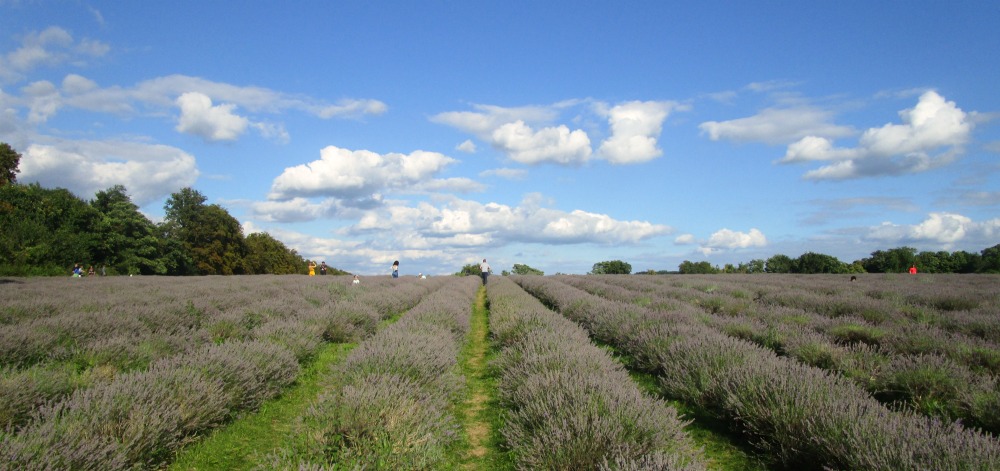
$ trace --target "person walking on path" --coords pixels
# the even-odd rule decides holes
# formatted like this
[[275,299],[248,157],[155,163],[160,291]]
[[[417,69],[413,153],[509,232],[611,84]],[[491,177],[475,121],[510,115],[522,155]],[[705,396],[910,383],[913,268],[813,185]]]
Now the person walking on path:
[[399,267],[399,260],[395,261],[394,262],[392,266],[392,278],[398,278],[399,272],[398,273]]
[[485,286],[487,283],[487,279],[490,272],[490,267],[485,257],[480,265],[482,284]]

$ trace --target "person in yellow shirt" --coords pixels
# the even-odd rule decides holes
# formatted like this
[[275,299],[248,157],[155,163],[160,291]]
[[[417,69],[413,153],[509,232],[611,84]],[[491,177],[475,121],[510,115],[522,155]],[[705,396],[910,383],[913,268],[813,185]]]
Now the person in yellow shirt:
[[311,276],[315,276],[315,273],[316,265],[314,261],[309,261],[308,266],[308,275]]

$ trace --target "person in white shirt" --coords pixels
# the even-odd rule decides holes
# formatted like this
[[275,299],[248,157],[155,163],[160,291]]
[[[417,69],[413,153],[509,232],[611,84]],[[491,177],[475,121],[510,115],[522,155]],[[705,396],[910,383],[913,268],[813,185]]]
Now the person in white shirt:
[[486,285],[488,276],[491,270],[489,265],[485,257],[480,265],[482,281],[482,285]]

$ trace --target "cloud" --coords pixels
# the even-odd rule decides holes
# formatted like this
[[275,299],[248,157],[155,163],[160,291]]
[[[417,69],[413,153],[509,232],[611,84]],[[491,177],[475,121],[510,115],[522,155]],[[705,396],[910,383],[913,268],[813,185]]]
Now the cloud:
[[525,178],[528,172],[524,169],[502,168],[495,169],[491,169],[483,171],[479,173],[479,177],[497,177],[510,180],[519,180]]
[[38,182],[47,187],[60,187],[68,189],[78,196],[86,199],[97,192],[118,184],[124,185],[137,205],[142,206],[187,186],[193,185],[199,173],[193,156],[173,147],[125,141],[68,141],[58,140],[48,144],[33,144],[26,149],[20,162],[18,180],[25,183]]
[[[663,122],[672,110],[685,108],[673,102],[639,101],[626,102],[611,107],[588,100],[569,100],[548,106],[533,106],[510,108],[487,105],[472,105],[476,111],[444,112],[431,117],[431,121],[451,126],[472,134],[504,153],[513,161],[530,165],[546,163],[570,166],[587,163],[594,153],[589,135],[583,129],[571,129],[568,125],[553,123],[563,111],[589,102],[586,112],[607,119],[611,136],[600,145],[596,156],[614,164],[644,163],[663,154],[657,145]],[[578,115],[573,121],[586,120]]]
[[247,118],[234,114],[235,104],[222,104],[213,106],[211,98],[203,94],[195,92],[187,92],[177,98],[177,104],[181,113],[175,129],[179,132],[193,134],[201,137],[207,141],[233,141],[240,137],[248,127],[249,122]]
[[[409,154],[389,153],[384,155],[365,150],[354,151],[333,146],[328,146],[320,151],[320,160],[288,168],[273,181],[269,199],[282,200],[297,197],[327,196],[347,199],[368,197],[373,194],[395,191],[419,191],[420,185],[433,185],[448,186],[447,183],[427,181],[457,160],[436,152],[416,151]],[[453,180],[451,184],[460,183],[467,186],[467,182]]]
[[712,234],[707,242],[701,245],[699,251],[706,255],[724,250],[729,250],[753,247],[763,247],[767,245],[767,240],[763,233],[755,228],[751,228],[749,232],[745,233],[724,228]]
[[81,62],[89,57],[99,57],[104,55],[111,49],[104,43],[88,39],[76,42],[70,33],[59,27],[51,26],[44,30],[29,33],[22,38],[20,47],[0,57],[0,82],[13,82],[23,79],[24,75],[39,67],[48,66],[54,66],[71,61]]
[[519,120],[512,123],[504,124],[492,132],[491,139],[494,145],[506,153],[512,160],[526,164],[536,164],[546,162],[561,164],[581,164],[586,162],[591,154],[590,140],[586,133],[581,130],[570,131],[565,125],[554,127],[548,127],[535,131],[523,121]]
[[943,212],[935,212],[929,214],[925,220],[915,225],[900,225],[889,222],[885,222],[880,225],[869,228],[866,238],[883,243],[899,244],[916,243],[925,243],[937,245],[943,248],[950,248],[960,242],[971,243],[981,245],[986,244],[993,245],[1000,234],[1000,218],[979,222],[974,221],[970,218],[959,214]]
[[688,245],[696,243],[695,237],[691,234],[681,234],[675,238],[674,243],[678,245]]
[[832,112],[804,106],[792,108],[768,108],[753,116],[726,121],[708,121],[699,125],[699,129],[713,141],[725,139],[740,142],[761,142],[774,145],[782,144],[812,136],[819,136],[832,138],[845,137],[855,133],[850,127],[835,125],[829,122],[833,116]]
[[916,106],[899,112],[903,124],[887,124],[879,128],[872,128],[865,131],[859,139],[858,146],[851,148],[836,148],[832,141],[824,137],[808,136],[790,145],[780,163],[834,162],[804,174],[806,179],[842,179],[915,173],[922,172],[948,164],[964,151],[963,146],[968,141],[973,125],[966,113],[934,91],[929,91],[921,95]]
[[476,145],[471,140],[467,139],[461,143],[457,147],[456,145],[456,150],[467,153],[476,153]]
[[66,107],[129,116],[140,114],[159,116],[176,107],[180,109],[179,131],[192,133],[209,140],[232,140],[238,138],[250,125],[265,137],[286,142],[289,134],[281,124],[266,123],[233,113],[236,108],[255,114],[278,114],[290,109],[298,110],[325,119],[336,117],[345,118],[383,114],[388,107],[378,100],[345,99],[333,104],[303,96],[284,93],[260,87],[240,86],[181,75],[172,75],[139,82],[133,87],[110,86],[102,87],[92,80],[77,74],[69,74],[63,79],[60,90],[48,82],[35,82],[21,89],[22,97],[13,102],[19,106],[28,106],[33,123],[45,122],[60,109]]
[[632,101],[612,107],[607,113],[612,135],[599,146],[598,153],[611,163],[616,164],[629,164],[646,162],[662,155],[662,151],[657,146],[657,141],[662,129],[662,124],[669,114],[671,109],[677,105],[671,102],[639,101]]
[[352,233],[379,231],[387,227],[404,228],[409,232],[398,242],[407,246],[481,246],[521,242],[555,244],[593,243],[598,244],[634,244],[643,240],[673,232],[670,227],[643,221],[619,221],[607,215],[580,210],[564,211],[537,206],[537,198],[529,196],[518,207],[494,203],[483,203],[452,198],[440,207],[421,202],[415,206],[396,204],[369,213],[350,229]]

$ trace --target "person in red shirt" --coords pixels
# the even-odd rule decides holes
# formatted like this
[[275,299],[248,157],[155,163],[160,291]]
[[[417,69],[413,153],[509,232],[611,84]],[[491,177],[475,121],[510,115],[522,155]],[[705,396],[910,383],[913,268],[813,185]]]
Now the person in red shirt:
[[912,276],[913,275],[917,274],[917,267],[916,269],[915,265],[911,265],[910,269],[909,267],[909,272]]

